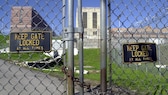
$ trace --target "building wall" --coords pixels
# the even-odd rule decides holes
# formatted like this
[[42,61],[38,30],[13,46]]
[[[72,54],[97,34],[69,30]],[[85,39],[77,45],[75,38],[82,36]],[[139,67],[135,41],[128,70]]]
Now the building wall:
[[11,14],[11,32],[18,32],[23,31],[21,32],[27,31],[31,31],[31,30],[32,24],[31,26],[32,18],[31,20],[32,14],[32,7],[28,7],[24,6],[26,7],[14,6],[16,7],[12,7]]
[[38,12],[31,7],[29,6],[14,6],[13,8],[12,6],[11,15],[11,32],[22,32],[37,31],[52,31],[51,27],[47,24],[45,20],[40,16]]

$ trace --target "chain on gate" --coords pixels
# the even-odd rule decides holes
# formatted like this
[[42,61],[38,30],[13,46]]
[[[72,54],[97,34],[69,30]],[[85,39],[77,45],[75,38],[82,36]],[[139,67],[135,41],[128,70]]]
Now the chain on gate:
[[79,79],[80,78],[73,77],[69,75],[71,74],[68,74],[67,70],[69,69],[65,66],[62,66],[62,72],[67,76],[65,77],[70,77],[73,81],[74,82],[78,85],[82,87],[88,89],[86,90],[90,90],[91,89],[90,84],[89,84],[85,82],[81,83]]

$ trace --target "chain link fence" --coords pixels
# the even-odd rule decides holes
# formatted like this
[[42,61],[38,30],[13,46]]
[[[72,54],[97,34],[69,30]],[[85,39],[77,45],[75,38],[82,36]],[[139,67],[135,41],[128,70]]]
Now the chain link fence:
[[[104,2],[100,2],[100,5],[107,4],[106,8],[98,7],[82,7],[83,25],[84,30],[82,34],[82,25],[78,24],[80,15],[77,7],[72,8],[73,3],[69,0],[66,3],[66,0],[18,0],[14,1],[6,0],[1,0],[0,3],[0,53],[0,94],[5,95],[36,95],[40,94],[45,95],[65,95],[68,93],[91,95],[164,95],[168,94],[167,73],[168,69],[167,64],[167,37],[168,6],[166,0],[141,0],[136,1],[131,0],[127,1],[123,0],[108,0],[108,3]],[[156,43],[157,61],[153,62],[124,62],[123,45],[126,44],[136,44],[139,43]],[[102,26],[106,25],[106,19],[102,21],[103,12],[107,8],[107,23],[108,23],[106,39],[101,37],[106,35],[102,33]],[[107,41],[107,55],[109,55],[107,61],[107,67],[103,64],[99,65],[100,61],[106,63],[106,52],[99,51],[104,49],[102,41],[106,42]],[[105,88],[106,84],[101,82],[106,80],[101,80],[100,75],[107,69],[107,89]],[[79,55],[74,56],[70,56],[72,52],[76,52],[77,51],[71,47],[76,47],[79,51]],[[72,26],[73,20],[69,17],[75,17],[77,29]],[[67,16],[66,10],[66,9],[72,9]],[[82,50],[81,48],[82,44],[84,49],[84,54],[81,54]],[[76,16],[71,16],[75,13],[70,13],[76,10]],[[65,6],[68,2],[70,7]],[[70,38],[73,37],[73,32],[75,40]],[[83,56],[81,60],[80,54]],[[104,70],[102,72],[102,65]],[[80,75],[85,73],[87,75]],[[80,73],[83,68],[82,74]]]
[[[111,68],[109,68],[109,84],[113,91],[115,91],[115,87],[113,90],[113,86],[118,85],[121,89],[125,89],[126,95],[134,94],[139,95],[164,95],[168,94],[168,83],[167,78],[168,80],[167,74],[168,70],[167,65],[167,35],[168,27],[167,23],[168,19],[168,12],[167,7],[168,9],[167,1],[165,0],[143,0],[133,1],[131,0],[127,1],[121,0],[115,1],[117,0],[113,0],[109,1],[110,6],[109,8],[110,10],[108,16],[109,14],[110,19],[108,20],[110,24],[109,27],[109,47],[109,52],[110,63],[107,65]],[[137,63],[131,62],[124,62],[123,47],[124,44],[134,44],[137,43],[155,43],[156,45],[157,57],[157,61],[155,62],[135,62]],[[130,55],[125,55],[128,56]]]
[[[0,50],[1,54],[0,55],[1,60],[0,65],[0,94],[3,95],[62,95],[66,93],[66,85],[65,87],[66,79],[61,69],[63,65],[63,59],[62,59],[65,54],[63,54],[63,48],[62,33],[63,29],[62,22],[65,18],[62,14],[62,10],[65,6],[61,0],[5,0],[1,0],[0,3]],[[49,53],[48,50],[52,50]]]

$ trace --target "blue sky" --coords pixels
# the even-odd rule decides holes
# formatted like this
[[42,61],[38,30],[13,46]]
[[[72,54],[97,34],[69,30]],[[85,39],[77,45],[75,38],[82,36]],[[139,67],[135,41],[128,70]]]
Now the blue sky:
[[[110,26],[115,27],[142,27],[148,25],[154,27],[158,27],[160,28],[168,26],[168,17],[166,13],[165,8],[168,8],[168,1],[166,0],[111,0],[111,13],[112,19],[111,17],[112,25]],[[9,31],[10,31],[10,23],[11,7],[14,6],[31,6],[39,12],[40,14],[53,29],[58,34],[62,32],[62,27],[61,22],[62,16],[61,12],[62,4],[62,0],[0,0],[0,29],[5,33]],[[84,7],[99,7],[100,5],[100,0],[82,0],[83,6]],[[74,3],[75,7],[76,7],[77,3]],[[78,0],[74,0],[75,2]],[[120,18],[117,17],[121,16],[120,17]]]
[[[167,16],[167,17],[162,17],[166,15],[165,8],[167,8],[168,6],[168,1],[166,0],[111,0],[114,1],[110,4],[112,4],[112,9],[113,13],[112,17],[113,21],[113,27],[119,27],[119,21],[121,22],[120,27],[136,27],[140,26],[142,27],[148,25],[148,26],[157,27],[165,27],[162,25],[166,24],[166,26],[168,25],[167,23],[168,19],[168,14]],[[119,16],[120,14],[120,18],[116,18]],[[166,12],[168,13],[168,11]],[[163,18],[160,18],[161,17]]]

